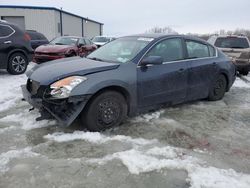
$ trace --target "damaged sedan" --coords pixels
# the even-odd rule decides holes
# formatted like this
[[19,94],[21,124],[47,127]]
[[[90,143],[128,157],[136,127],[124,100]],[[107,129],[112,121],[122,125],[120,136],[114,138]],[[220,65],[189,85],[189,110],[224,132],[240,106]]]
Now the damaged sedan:
[[112,127],[120,125],[128,116],[130,117],[166,106],[202,99],[206,99],[214,101],[222,99],[224,95],[230,88],[235,80],[236,74],[235,67],[229,58],[210,44],[204,41],[193,37],[178,35],[146,34],[123,37],[109,43],[90,54],[86,58],[76,57],[58,60],[36,66],[27,73],[28,78],[27,84],[22,86],[23,95],[26,101],[30,103],[33,107],[40,109],[41,117],[37,119],[56,118],[60,124],[66,126],[71,125],[74,120],[79,117],[86,128],[92,131],[100,131]]

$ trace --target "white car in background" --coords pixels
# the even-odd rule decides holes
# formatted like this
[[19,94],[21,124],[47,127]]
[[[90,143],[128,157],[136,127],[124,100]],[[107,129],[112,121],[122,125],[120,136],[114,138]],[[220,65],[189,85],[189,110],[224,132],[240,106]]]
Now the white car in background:
[[110,42],[116,39],[115,37],[101,36],[95,36],[92,40],[92,41],[98,48],[104,45],[105,44]]

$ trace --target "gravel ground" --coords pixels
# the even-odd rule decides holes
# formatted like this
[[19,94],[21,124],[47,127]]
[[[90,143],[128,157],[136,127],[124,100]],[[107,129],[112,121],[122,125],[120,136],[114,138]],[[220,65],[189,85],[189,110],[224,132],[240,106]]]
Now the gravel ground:
[[208,188],[250,188],[250,77],[239,77],[230,91],[225,96],[223,100],[215,102],[201,101],[180,105],[144,115],[128,120],[123,126],[100,133],[92,133],[84,130],[78,121],[72,127],[65,129],[58,127],[55,121],[44,121],[36,122],[35,118],[39,116],[36,110],[29,112],[30,106],[22,100],[20,85],[26,83],[26,75],[11,76],[4,72],[0,72],[0,188],[17,187],[33,188],[54,187],[82,187],[93,188],[97,187],[110,188],[140,188],[175,188],[179,187]]

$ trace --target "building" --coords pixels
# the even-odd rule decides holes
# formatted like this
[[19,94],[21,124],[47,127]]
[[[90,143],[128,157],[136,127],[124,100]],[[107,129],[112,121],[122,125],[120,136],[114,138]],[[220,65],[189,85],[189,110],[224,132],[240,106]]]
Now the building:
[[91,38],[98,35],[102,35],[103,31],[103,23],[98,22],[87,18],[83,17],[52,7],[45,7],[23,6],[0,5],[0,18],[9,22],[15,23],[25,30],[35,30],[42,33],[50,40],[58,36],[69,35],[80,36],[84,36],[88,38]]

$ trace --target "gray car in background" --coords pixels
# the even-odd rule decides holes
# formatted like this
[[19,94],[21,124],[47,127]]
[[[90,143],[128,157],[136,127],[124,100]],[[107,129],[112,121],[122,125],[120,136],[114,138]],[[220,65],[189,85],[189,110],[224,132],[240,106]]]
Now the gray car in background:
[[233,61],[236,66],[238,72],[243,75],[247,75],[250,69],[250,44],[249,39],[245,36],[228,35],[224,35],[218,36],[216,35],[209,38],[208,42],[217,47],[230,57],[231,57]]

